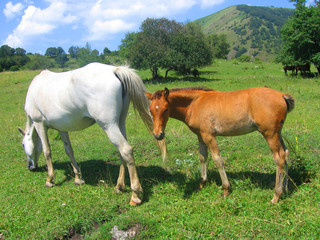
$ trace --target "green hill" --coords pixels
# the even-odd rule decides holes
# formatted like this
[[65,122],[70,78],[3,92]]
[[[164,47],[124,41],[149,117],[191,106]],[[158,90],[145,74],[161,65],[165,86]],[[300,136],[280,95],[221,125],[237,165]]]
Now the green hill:
[[210,34],[214,33],[219,34],[225,34],[230,45],[230,51],[227,58],[234,58],[245,54],[265,60],[270,60],[274,59],[275,55],[278,51],[281,43],[280,36],[280,30],[289,17],[293,15],[294,9],[269,7],[261,7],[242,5],[235,6],[232,6],[213,14],[197,20],[194,22],[198,23],[206,34]]

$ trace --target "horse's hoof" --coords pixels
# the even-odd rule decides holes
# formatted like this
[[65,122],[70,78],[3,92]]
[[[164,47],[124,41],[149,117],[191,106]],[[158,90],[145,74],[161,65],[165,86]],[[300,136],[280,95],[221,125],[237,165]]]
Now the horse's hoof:
[[75,185],[79,186],[85,184],[85,181],[83,180],[75,180]]
[[279,200],[274,198],[271,200],[271,204],[276,204],[278,201]]
[[50,188],[54,187],[55,185],[55,184],[50,182],[46,182],[45,187]]
[[222,192],[222,198],[224,199],[228,198],[226,197],[231,193],[227,190],[224,190],[223,194]]
[[114,187],[115,194],[116,192],[118,194],[123,192],[124,191],[124,187],[118,186]]
[[141,201],[142,202],[140,199],[136,199],[132,200],[131,198],[129,205],[130,203],[130,206],[136,206],[141,205]]

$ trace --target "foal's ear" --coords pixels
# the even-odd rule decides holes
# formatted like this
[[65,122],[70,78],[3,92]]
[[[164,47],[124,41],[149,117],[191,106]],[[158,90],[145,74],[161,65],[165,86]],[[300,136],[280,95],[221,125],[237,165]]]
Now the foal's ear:
[[25,136],[26,133],[25,130],[24,130],[19,127],[17,127],[17,128],[22,135]]
[[167,98],[169,95],[169,90],[170,89],[166,88],[164,90],[164,96],[167,100]]
[[150,100],[152,100],[152,98],[153,94],[146,92],[145,93],[146,97]]

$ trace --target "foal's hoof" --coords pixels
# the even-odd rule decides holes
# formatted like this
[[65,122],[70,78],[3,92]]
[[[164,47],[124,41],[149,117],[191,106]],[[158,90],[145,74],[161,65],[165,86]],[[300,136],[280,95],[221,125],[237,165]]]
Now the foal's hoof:
[[55,185],[55,184],[50,182],[46,182],[45,187],[50,188],[54,187]]
[[222,194],[222,198],[224,199],[228,197],[227,196],[230,194],[229,190],[224,190]]
[[81,179],[77,179],[76,181],[75,179],[75,185],[77,185],[77,186],[85,184],[85,181]]

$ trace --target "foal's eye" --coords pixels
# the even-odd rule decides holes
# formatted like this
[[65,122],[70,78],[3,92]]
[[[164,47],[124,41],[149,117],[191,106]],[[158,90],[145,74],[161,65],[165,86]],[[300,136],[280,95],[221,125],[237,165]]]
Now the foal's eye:
[[165,109],[164,112],[165,113],[169,110],[167,109]]

